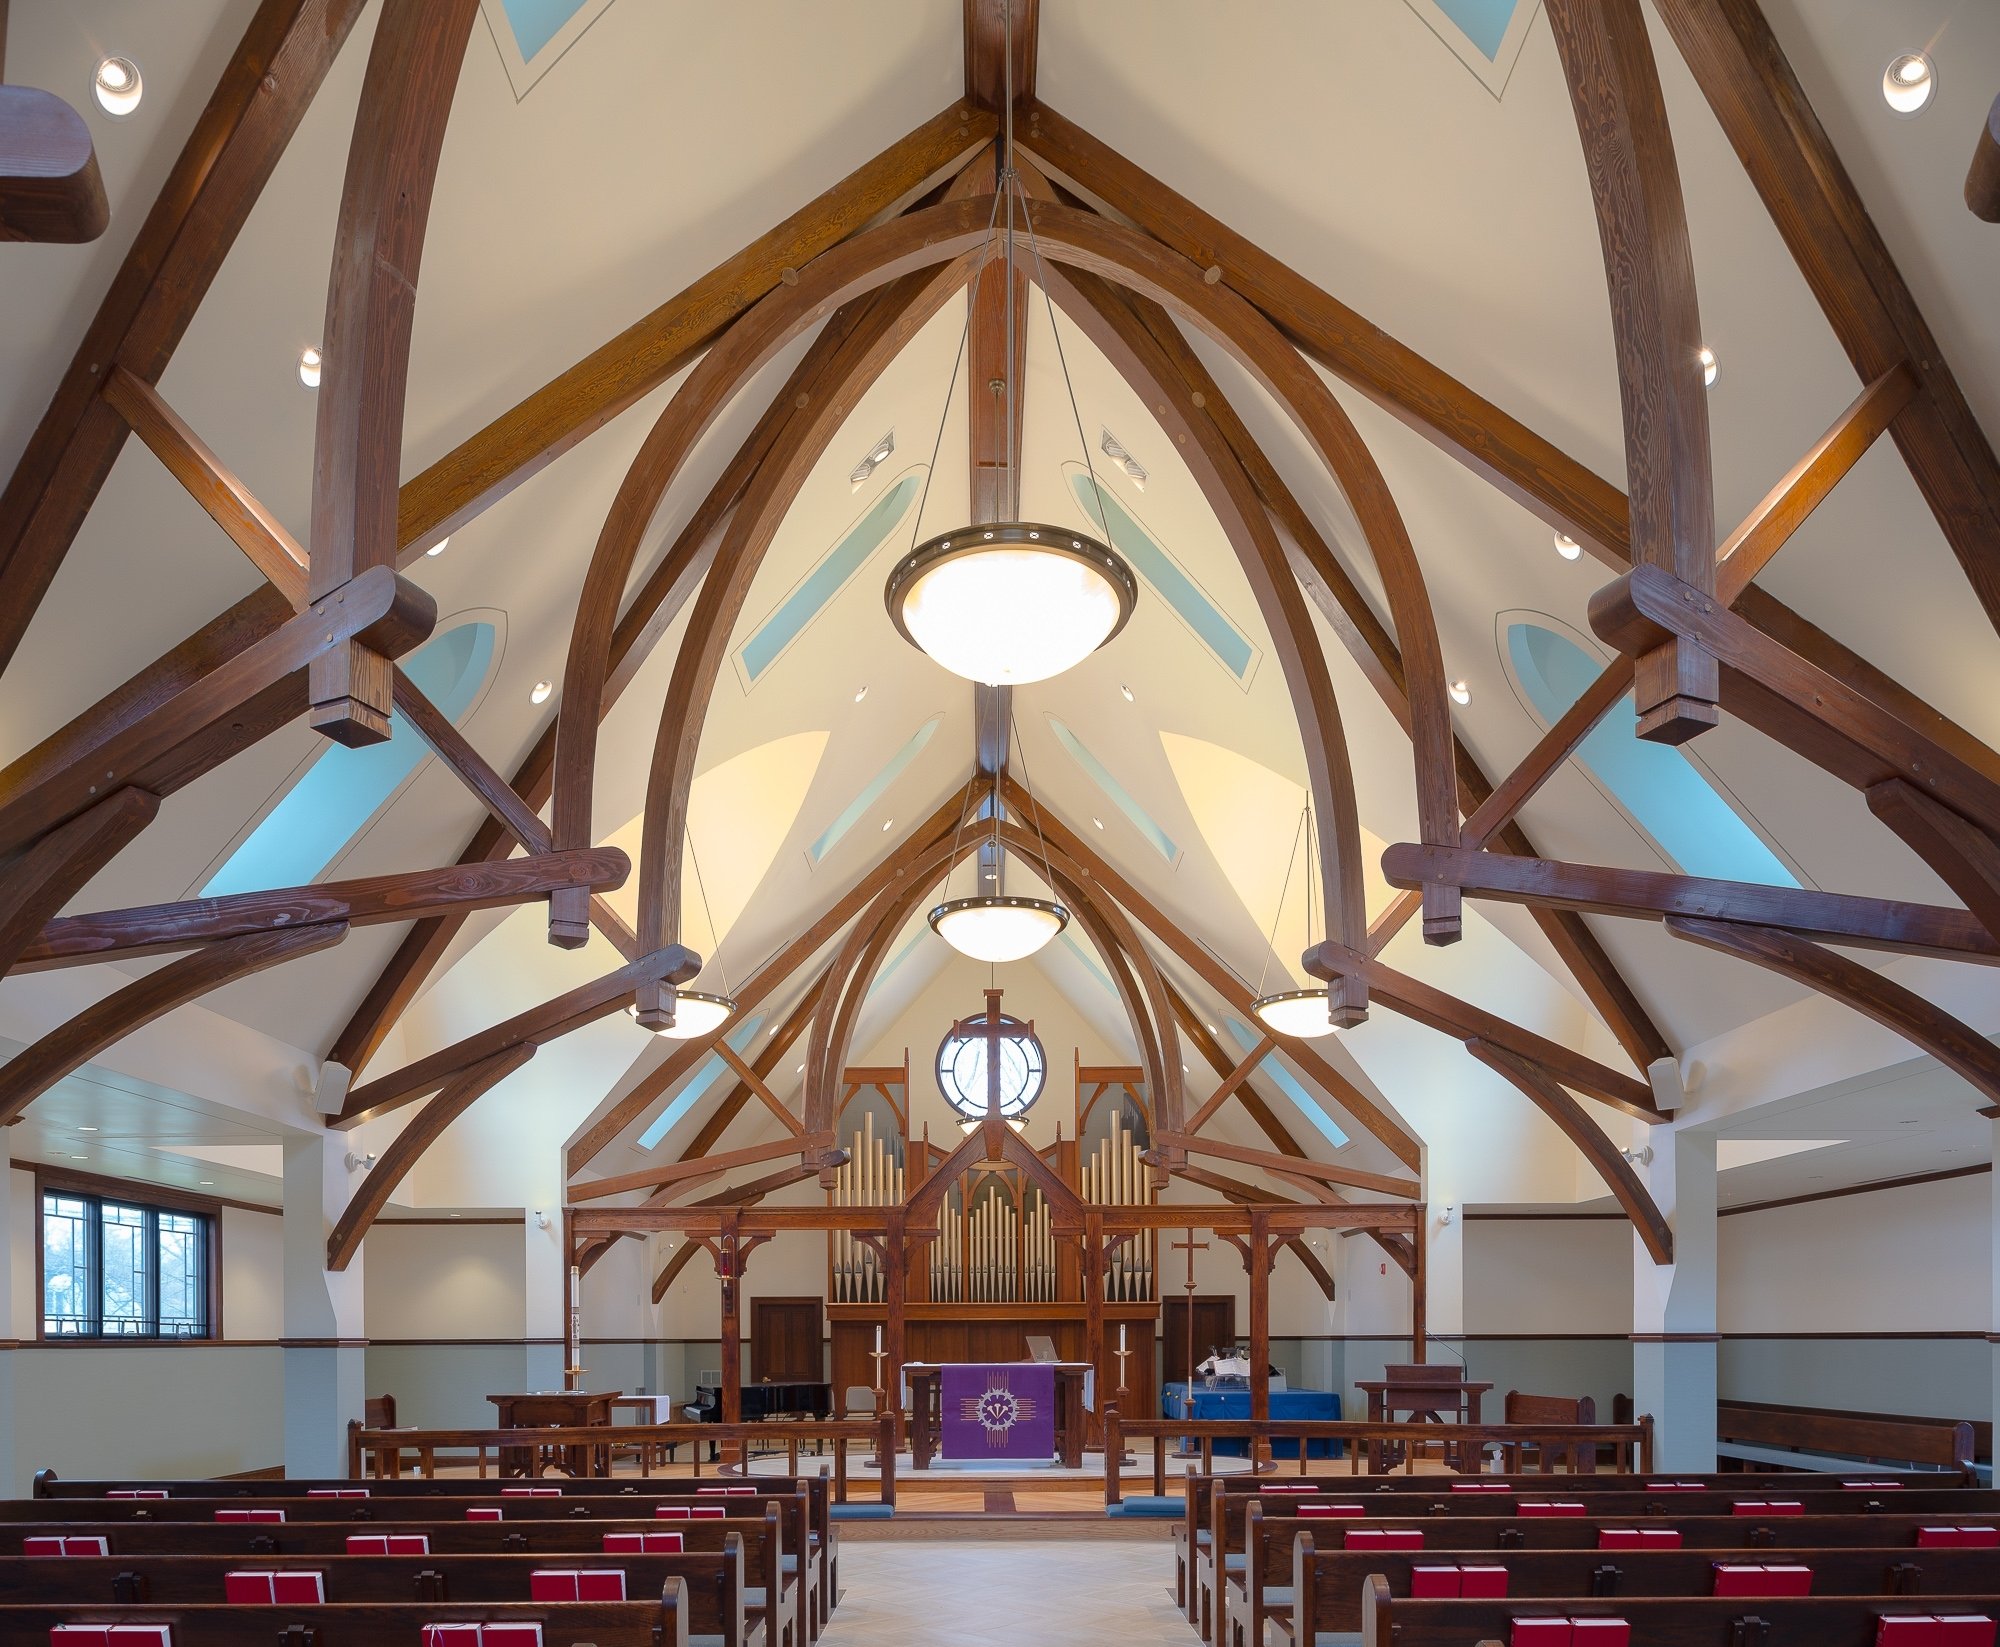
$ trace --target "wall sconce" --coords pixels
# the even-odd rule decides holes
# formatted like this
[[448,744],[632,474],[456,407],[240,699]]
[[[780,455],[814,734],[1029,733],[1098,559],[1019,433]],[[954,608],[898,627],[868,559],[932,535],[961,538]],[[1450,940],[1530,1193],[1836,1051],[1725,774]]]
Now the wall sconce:
[[373,1151],[361,1156],[349,1151],[344,1158],[349,1171],[364,1171],[370,1169],[377,1162],[377,1156]]
[[1443,1208],[1439,1216],[1440,1226],[1448,1226],[1453,1222],[1455,1213],[1455,1204],[1447,1203]]
[[531,1214],[538,1228],[547,1229],[550,1225],[550,1217],[544,1210],[537,1209]]
[[1654,1158],[1654,1153],[1650,1144],[1636,1149],[1628,1148],[1620,1151],[1621,1155],[1629,1164],[1637,1166],[1646,1166],[1651,1164]]

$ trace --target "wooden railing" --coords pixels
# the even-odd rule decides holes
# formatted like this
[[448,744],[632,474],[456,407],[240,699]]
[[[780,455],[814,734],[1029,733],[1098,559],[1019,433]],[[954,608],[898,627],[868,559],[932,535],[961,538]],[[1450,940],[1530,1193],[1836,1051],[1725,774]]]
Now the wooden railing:
[[1217,1441],[1248,1442],[1253,1468],[1274,1475],[1279,1467],[1270,1457],[1272,1442],[1297,1442],[1297,1474],[1304,1476],[1335,1463],[1332,1459],[1308,1457],[1312,1442],[1345,1442],[1347,1473],[1361,1475],[1364,1455],[1374,1463],[1388,1447],[1401,1451],[1404,1471],[1413,1473],[1420,1450],[1441,1446],[1457,1457],[1460,1469],[1474,1469],[1488,1448],[1573,1448],[1575,1457],[1594,1462],[1599,1448],[1612,1448],[1614,1473],[1647,1473],[1652,1470],[1653,1424],[1650,1414],[1629,1425],[1395,1424],[1364,1421],[1124,1419],[1115,1405],[1105,1408],[1105,1501],[1115,1506],[1122,1498],[1122,1461],[1127,1443],[1149,1439],[1153,1442],[1152,1491],[1155,1497],[1166,1494],[1168,1442],[1185,1439],[1194,1445],[1202,1473],[1212,1472]]
[[[1974,1471],[1977,1448],[1977,1429],[1970,1421],[1732,1401],[1718,1402],[1717,1441],[1768,1449],[1923,1466],[1943,1470]],[[1813,1468],[1811,1459],[1800,1458],[1801,1468]]]
[[896,1480],[893,1414],[867,1419],[726,1424],[709,1422],[499,1429],[367,1429],[357,1420],[348,1425],[348,1476],[399,1477],[413,1454],[417,1474],[434,1478],[441,1453],[452,1463],[474,1463],[483,1479],[491,1462],[495,1475],[533,1476],[551,1451],[572,1476],[609,1476],[615,1452],[636,1451],[642,1476],[651,1476],[655,1460],[666,1447],[690,1447],[692,1475],[701,1476],[703,1444],[716,1443],[724,1453],[715,1473],[743,1478],[739,1457],[755,1447],[785,1454],[787,1474],[797,1475],[802,1446],[832,1447],[834,1502],[848,1501],[848,1448],[854,1444],[870,1449],[879,1473],[882,1503],[895,1504]]

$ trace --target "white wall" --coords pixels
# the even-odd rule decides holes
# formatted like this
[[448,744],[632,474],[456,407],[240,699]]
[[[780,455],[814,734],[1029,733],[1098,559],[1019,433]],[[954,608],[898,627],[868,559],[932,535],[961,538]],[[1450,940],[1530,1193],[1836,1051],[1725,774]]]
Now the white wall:
[[1628,1220],[1623,1219],[1563,1218],[1528,1220],[1470,1219],[1465,1230],[1466,1333],[1507,1336],[1630,1333],[1632,1304],[1632,1231]]

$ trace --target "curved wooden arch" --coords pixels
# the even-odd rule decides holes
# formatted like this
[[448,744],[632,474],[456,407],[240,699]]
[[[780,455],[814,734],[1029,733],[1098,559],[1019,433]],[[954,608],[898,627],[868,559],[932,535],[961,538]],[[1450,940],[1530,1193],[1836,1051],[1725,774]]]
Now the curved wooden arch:
[[[309,600],[321,601],[368,569],[397,566],[399,489],[406,388],[417,285],[435,177],[456,84],[479,0],[387,0],[373,40],[349,152],[330,277],[323,342],[326,384],[317,405],[308,584]],[[390,733],[392,667],[388,657],[360,640],[350,640],[313,658],[308,670],[310,723],[328,737],[353,746],[384,741]]]
[[1670,1225],[1624,1155],[1581,1106],[1545,1069],[1476,1037],[1463,1042],[1468,1052],[1512,1083],[1564,1133],[1603,1178],[1658,1266],[1673,1263],[1673,1233]]
[[[1350,496],[1395,527],[1376,547],[1405,647],[1418,766],[1420,820],[1427,840],[1456,839],[1456,797],[1441,659],[1422,579],[1398,516],[1351,423],[1313,370],[1256,310],[1157,244],[1087,213],[1037,204],[1030,211],[1038,238],[1054,257],[1129,286],[1190,320],[1228,348],[1285,407]],[[914,261],[942,261],[971,251],[984,237],[977,201],[957,201],[912,214],[836,248],[799,273],[798,283],[769,294],[702,362],[716,371],[682,419],[674,419],[671,403],[660,429],[634,471],[657,472],[679,461],[673,450],[688,440],[683,424],[704,423],[714,410],[703,405],[726,375],[744,370],[835,303],[897,277]],[[672,799],[672,809],[649,807],[646,828],[659,844],[641,854],[640,917],[669,932],[678,922],[678,894],[665,845],[683,808],[710,682],[691,679],[692,691],[679,702],[680,722],[662,726],[652,792]],[[591,752],[573,744],[566,768],[559,750],[557,842],[568,841],[563,827],[588,833]],[[590,694],[602,670],[603,612],[580,609],[564,691]],[[616,602],[604,589],[630,562],[608,520],[586,594],[597,608]],[[710,577],[744,590],[757,567],[719,562]],[[1295,693],[1294,706],[1310,736],[1319,730],[1313,700]],[[1341,1006],[1351,1018],[1363,1009],[1365,985],[1348,983]],[[1245,570],[1268,594],[1291,586],[1253,566]],[[723,611],[732,596],[723,587],[708,604]],[[1345,930],[1350,914],[1342,909],[1336,930]]]

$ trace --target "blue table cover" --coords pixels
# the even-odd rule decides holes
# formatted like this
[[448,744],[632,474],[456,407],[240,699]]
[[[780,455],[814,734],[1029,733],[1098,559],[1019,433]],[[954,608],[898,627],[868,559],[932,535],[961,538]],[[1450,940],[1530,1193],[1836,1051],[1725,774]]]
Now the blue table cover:
[[[1166,1420],[1190,1417],[1199,1420],[1248,1420],[1251,1416],[1251,1396],[1248,1388],[1194,1389],[1192,1413],[1186,1408],[1187,1386],[1181,1382],[1169,1382],[1162,1386],[1161,1413]],[[1340,1396],[1336,1392],[1304,1389],[1272,1390],[1268,1401],[1272,1420],[1338,1420],[1342,1417]],[[1331,1440],[1310,1441],[1308,1457],[1343,1457],[1343,1443]],[[1247,1442],[1219,1440],[1213,1444],[1216,1455],[1247,1456]],[[1297,1458],[1297,1441],[1280,1438],[1273,1442],[1273,1457]]]

